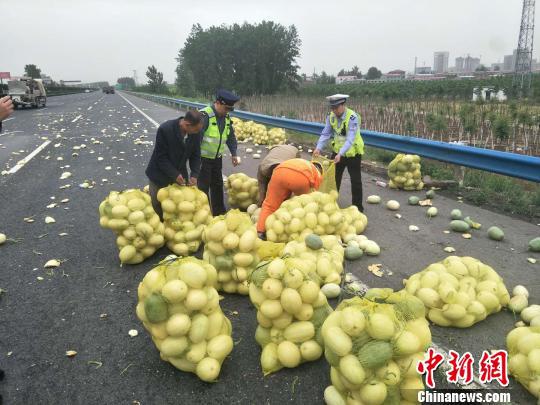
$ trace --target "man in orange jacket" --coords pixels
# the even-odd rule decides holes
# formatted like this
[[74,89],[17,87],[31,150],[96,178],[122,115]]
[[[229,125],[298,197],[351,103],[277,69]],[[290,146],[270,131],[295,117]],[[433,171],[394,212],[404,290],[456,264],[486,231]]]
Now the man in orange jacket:
[[265,237],[265,224],[267,217],[277,210],[280,206],[282,202],[289,198],[292,194],[299,195],[308,193],[314,189],[317,190],[321,183],[322,178],[321,173],[321,167],[306,160],[299,158],[296,158],[287,160],[280,164],[274,169],[265,198],[263,202],[257,225],[257,232],[263,240]]

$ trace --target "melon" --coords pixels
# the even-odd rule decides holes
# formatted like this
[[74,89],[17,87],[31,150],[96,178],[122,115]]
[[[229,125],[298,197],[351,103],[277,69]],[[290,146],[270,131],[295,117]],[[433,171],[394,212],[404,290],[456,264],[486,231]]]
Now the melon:
[[450,222],[450,229],[455,232],[466,232],[470,230],[470,226],[465,221],[459,220],[454,220]]
[[197,376],[202,380],[206,382],[211,382],[216,380],[219,375],[221,369],[221,365],[218,360],[211,357],[206,357],[197,364],[196,371]]
[[330,283],[329,283],[324,285],[321,288],[321,290],[326,297],[329,298],[335,298],[339,296],[341,292],[341,288],[338,284]]
[[504,238],[504,232],[499,228],[495,226],[493,226],[488,229],[488,237],[493,240],[498,241],[502,241]]
[[395,200],[389,200],[386,204],[386,208],[390,210],[399,210],[400,206],[399,202]]
[[540,252],[540,236],[529,241],[528,245],[528,249],[531,251],[536,252]]
[[322,240],[319,235],[313,234],[309,234],[311,235],[306,236],[305,241],[306,244],[310,249],[315,250],[321,249],[323,246],[323,244]]
[[147,298],[144,303],[145,307],[145,314],[147,318],[150,322],[155,323],[161,322],[167,319],[168,315],[167,303],[161,294],[154,293]]
[[363,253],[363,252],[359,247],[353,246],[347,246],[345,250],[345,258],[348,260],[352,261],[357,260],[362,257]]
[[371,195],[367,197],[366,201],[370,204],[379,204],[381,201],[381,197],[377,195]]

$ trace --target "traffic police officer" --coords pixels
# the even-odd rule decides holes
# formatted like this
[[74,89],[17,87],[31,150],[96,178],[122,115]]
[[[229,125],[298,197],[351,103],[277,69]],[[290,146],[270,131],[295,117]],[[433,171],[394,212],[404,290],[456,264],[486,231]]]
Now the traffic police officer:
[[360,133],[360,115],[345,106],[345,102],[349,96],[342,94],[336,94],[328,97],[331,111],[326,118],[326,123],[319,139],[313,155],[318,156],[327,143],[332,137],[332,148],[333,152],[332,157],[336,165],[336,183],[339,191],[344,170],[347,168],[351,180],[352,202],[363,213],[361,171],[361,158],[364,152],[364,143]]
[[211,203],[212,213],[215,217],[226,213],[224,201],[222,165],[222,157],[225,144],[226,144],[231,154],[233,167],[239,165],[239,159],[237,155],[237,141],[234,132],[229,113],[234,110],[234,104],[239,101],[239,97],[231,92],[226,90],[219,90],[216,95],[216,101],[212,104],[200,110],[203,116],[203,127],[201,133],[201,170],[198,179],[198,188],[207,194]]

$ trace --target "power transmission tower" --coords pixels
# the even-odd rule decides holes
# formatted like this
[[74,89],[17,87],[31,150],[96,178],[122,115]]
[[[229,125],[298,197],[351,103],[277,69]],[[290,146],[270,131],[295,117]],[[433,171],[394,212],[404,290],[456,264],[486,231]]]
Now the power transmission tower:
[[133,79],[135,83],[135,85],[138,85],[138,80],[137,71],[135,70],[133,70]]
[[535,0],[523,0],[523,6],[521,22],[515,66],[515,71],[513,79],[513,85],[518,91],[519,97],[528,95],[530,90],[532,77],[532,60],[535,18]]

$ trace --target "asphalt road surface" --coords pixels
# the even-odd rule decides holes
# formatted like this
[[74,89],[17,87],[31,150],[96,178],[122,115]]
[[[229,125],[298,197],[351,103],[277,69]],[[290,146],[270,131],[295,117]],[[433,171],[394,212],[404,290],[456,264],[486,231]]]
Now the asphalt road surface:
[[[323,403],[323,390],[329,383],[329,367],[324,359],[263,377],[259,361],[260,350],[254,339],[256,324],[255,311],[247,297],[227,295],[220,305],[233,324],[234,351],[224,363],[218,384],[205,384],[194,375],[181,372],[159,359],[157,350],[135,315],[137,285],[143,277],[168,251],[164,248],[141,265],[120,267],[113,232],[99,227],[98,205],[111,191],[144,186],[147,182],[144,171],[151,152],[156,123],[178,116],[178,111],[126,94],[107,95],[96,92],[50,98],[46,109],[17,111],[4,124],[4,132],[0,136],[0,230],[13,240],[0,247],[0,364],[7,375],[0,385],[5,404],[174,404],[310,404]],[[431,220],[425,216],[425,208],[406,205],[409,194],[376,186],[374,177],[364,173],[364,196],[378,193],[384,200],[395,199],[401,203],[400,219],[382,205],[365,205],[369,223],[365,235],[381,244],[381,255],[346,264],[347,270],[368,286],[400,289],[404,278],[447,256],[444,247],[454,246],[456,255],[476,257],[495,268],[504,279],[509,290],[516,284],[525,284],[531,292],[530,303],[540,303],[540,256],[526,251],[527,242],[540,234],[539,225],[511,218],[440,196],[433,200],[440,214]],[[483,350],[505,349],[505,337],[517,319],[511,312],[503,311],[466,330],[432,327],[433,339],[440,349],[473,352],[477,360]],[[484,226],[468,240],[456,233],[444,234],[452,208],[458,208]],[[228,153],[224,160],[224,174],[240,171],[254,177],[258,162],[244,151],[250,144],[240,144],[242,165],[233,170]],[[526,405],[536,402],[520,385],[511,381],[512,402]],[[485,229],[496,224],[506,232],[503,243],[489,240]],[[342,207],[350,204],[349,178],[346,174],[340,200]],[[380,279],[367,271],[368,264],[381,263],[386,275]],[[49,259],[62,260],[61,266],[53,271],[42,268]],[[84,180],[94,184],[93,188],[78,187]],[[57,221],[52,224],[44,223],[45,216],[51,216]],[[408,225],[418,225],[419,232],[409,232]],[[68,349],[78,352],[73,358],[65,356]],[[140,332],[135,338],[127,334],[132,328]],[[527,257],[539,259],[537,264],[528,263]],[[67,171],[71,177],[59,179]],[[488,388],[501,388],[492,383]],[[439,373],[438,382],[444,385]]]

